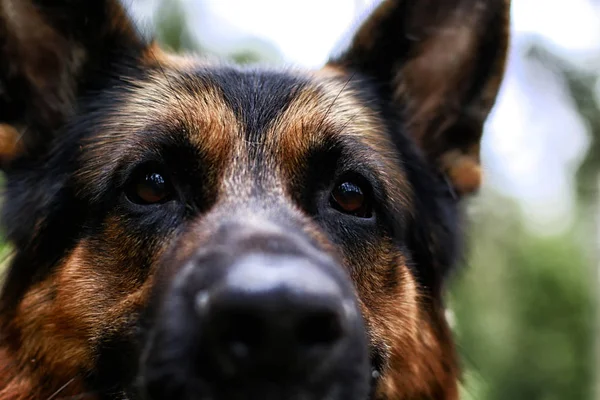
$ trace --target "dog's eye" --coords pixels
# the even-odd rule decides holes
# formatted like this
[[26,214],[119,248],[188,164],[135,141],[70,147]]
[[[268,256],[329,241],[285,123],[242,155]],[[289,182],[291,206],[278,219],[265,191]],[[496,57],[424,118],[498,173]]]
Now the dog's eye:
[[371,204],[369,197],[369,191],[367,186],[363,183],[353,180],[345,180],[341,183],[336,185],[331,194],[331,198],[330,200],[332,207],[341,212],[363,218],[370,218],[372,214]]
[[148,171],[140,174],[134,179],[130,183],[126,194],[130,201],[139,204],[147,205],[161,203],[168,201],[172,194],[172,188],[170,184],[163,173],[152,171]]

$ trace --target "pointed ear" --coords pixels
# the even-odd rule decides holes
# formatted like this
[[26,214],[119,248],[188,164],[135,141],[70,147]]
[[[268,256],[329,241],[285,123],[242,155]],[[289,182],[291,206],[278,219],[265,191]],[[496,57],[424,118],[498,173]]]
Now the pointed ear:
[[44,142],[49,142],[51,133],[59,129],[74,111],[77,97],[85,90],[94,86],[93,80],[104,74],[110,74],[111,70],[118,61],[139,55],[146,46],[118,0],[0,0],[0,144],[0,161],[6,162],[11,158],[19,155],[13,152],[28,150],[32,151]]
[[384,0],[364,22],[354,37],[348,50],[339,57],[331,60],[329,65],[360,73],[373,79],[380,89],[380,94],[390,101],[402,114],[407,130],[430,162],[449,177],[458,193],[467,193],[476,190],[480,184],[479,146],[484,123],[493,105],[502,79],[509,38],[509,18],[510,0]]

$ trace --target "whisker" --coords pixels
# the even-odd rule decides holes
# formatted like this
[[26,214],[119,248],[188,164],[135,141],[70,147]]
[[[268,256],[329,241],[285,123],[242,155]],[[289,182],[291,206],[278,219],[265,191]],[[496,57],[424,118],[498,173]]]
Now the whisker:
[[56,399],[58,395],[62,392],[71,384],[75,381],[75,377],[73,377],[66,383],[61,387],[54,393],[49,397],[48,396],[47,400],[51,400]]
[[324,114],[317,128],[318,131],[320,131],[327,118],[331,112],[332,109],[335,104],[341,95],[347,87],[354,77],[356,73],[352,73],[346,81],[336,96],[330,104]]

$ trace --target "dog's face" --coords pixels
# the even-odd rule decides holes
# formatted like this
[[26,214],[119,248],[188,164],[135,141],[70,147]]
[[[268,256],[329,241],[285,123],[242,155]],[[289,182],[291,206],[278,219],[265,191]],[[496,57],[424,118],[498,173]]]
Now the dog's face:
[[458,367],[442,302],[443,283],[455,260],[458,242],[458,200],[479,186],[479,142],[483,125],[500,85],[507,43],[508,1],[500,0],[385,1],[361,26],[348,49],[318,71],[280,71],[207,64],[199,60],[169,55],[142,40],[119,4],[113,0],[0,0],[0,151],[7,182],[3,225],[15,250],[1,297],[0,397],[14,399],[67,397],[109,399],[417,400],[457,398]]

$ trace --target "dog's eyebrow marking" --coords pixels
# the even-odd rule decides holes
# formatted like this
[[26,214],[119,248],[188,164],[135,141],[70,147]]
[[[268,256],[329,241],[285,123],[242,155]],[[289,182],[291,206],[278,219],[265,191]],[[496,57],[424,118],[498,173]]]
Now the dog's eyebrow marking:
[[380,175],[393,202],[410,209],[412,194],[411,185],[399,166],[401,161],[389,134],[377,114],[360,100],[351,81],[353,77],[333,76],[326,72],[321,75],[316,74],[310,85],[306,85],[301,92],[296,95],[285,110],[272,123],[266,136],[265,147],[274,149],[281,161],[276,164],[292,170],[280,172],[293,174],[294,169],[301,168],[303,157],[313,149],[319,147],[325,142],[351,143],[356,157],[374,170]]
[[95,127],[98,133],[91,132],[90,139],[85,140],[81,157],[82,167],[75,177],[81,189],[79,191],[91,199],[98,198],[107,187],[114,172],[124,158],[131,160],[142,157],[144,153],[157,150],[152,148],[150,135],[157,132],[177,141],[187,142],[193,147],[222,160],[228,158],[233,137],[241,129],[236,115],[224,100],[220,89],[206,80],[188,78],[191,71],[172,71],[162,68],[143,82],[136,82],[123,91],[114,94],[117,105],[111,108]]

